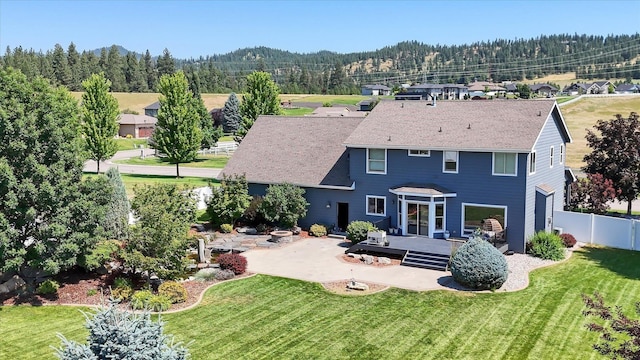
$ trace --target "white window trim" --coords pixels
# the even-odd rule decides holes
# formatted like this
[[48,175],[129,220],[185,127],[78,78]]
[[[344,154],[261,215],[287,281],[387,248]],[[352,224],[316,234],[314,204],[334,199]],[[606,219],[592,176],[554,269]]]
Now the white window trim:
[[565,148],[564,144],[561,144],[559,148],[559,164],[563,164],[564,162],[564,152]]
[[366,173],[369,174],[373,174],[386,175],[387,173],[387,149],[374,148],[372,149],[379,150],[384,150],[385,157],[384,158],[384,170],[383,172],[377,171],[371,171],[369,166],[370,164],[369,152],[370,148],[367,148],[366,155]]
[[[366,215],[375,216],[385,217],[386,215],[386,198],[385,196],[367,195],[366,198]],[[383,212],[382,214],[376,213],[370,213],[369,210],[369,199],[383,199],[384,203],[383,208]]]
[[[492,153],[492,175],[495,176],[504,176],[517,177],[518,175],[518,154],[516,153],[500,152],[496,152]],[[495,155],[498,154],[510,154],[515,155],[515,169],[514,167],[515,172],[513,174],[507,173],[496,173],[495,170]]]
[[550,168],[553,168],[555,158],[554,160],[554,157],[555,155],[554,150],[554,146],[550,146],[550,159],[549,157],[550,163]]
[[465,206],[470,206],[483,207],[503,209],[504,211],[504,229],[506,229],[508,225],[508,206],[500,205],[487,204],[471,203],[464,203],[464,201],[461,205],[461,227],[460,236],[468,239],[469,235],[464,235]]
[[[408,156],[417,157],[430,157],[430,150],[418,149],[408,149]],[[428,153],[426,154],[415,154],[410,153],[413,151],[425,151]]]
[[[459,163],[459,152],[457,151],[443,151],[442,154],[442,169],[443,173],[450,173],[457,174],[459,171],[460,164]],[[454,171],[448,171],[444,168],[446,168],[446,163],[445,159],[446,159],[445,153],[447,152],[455,152],[456,154],[456,170]]]
[[[532,175],[536,173],[537,158],[535,149],[529,154],[528,161],[528,171],[529,175]],[[533,171],[531,171],[531,166],[533,163]]]

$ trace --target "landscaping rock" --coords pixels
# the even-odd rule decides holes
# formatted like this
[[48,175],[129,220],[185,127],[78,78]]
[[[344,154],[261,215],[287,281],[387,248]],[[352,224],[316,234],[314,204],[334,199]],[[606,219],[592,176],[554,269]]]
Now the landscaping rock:
[[206,231],[205,227],[201,224],[192,224],[191,227],[191,229],[193,229],[199,232],[203,232]]
[[351,281],[347,283],[347,288],[350,289],[354,290],[365,291],[369,290],[369,286],[367,284],[354,281]]
[[391,259],[387,257],[378,257],[378,263],[383,264],[391,264]]
[[362,255],[362,259],[364,260],[365,264],[369,265],[373,263],[374,259],[374,257],[370,255]]
[[198,258],[199,262],[206,262],[205,251],[205,244],[204,239],[200,238],[198,240]]
[[361,259],[362,258],[360,254],[350,253],[348,253],[347,256],[353,258],[357,259]]
[[5,282],[12,278],[15,274],[15,272],[7,272],[3,273],[0,273],[0,284],[1,284]]
[[15,275],[7,281],[1,284],[0,285],[0,294],[3,294],[15,291],[22,287],[26,284],[24,280],[20,277],[17,275]]
[[101,275],[105,275],[109,273],[109,271],[106,266],[102,265],[95,270],[97,274]]

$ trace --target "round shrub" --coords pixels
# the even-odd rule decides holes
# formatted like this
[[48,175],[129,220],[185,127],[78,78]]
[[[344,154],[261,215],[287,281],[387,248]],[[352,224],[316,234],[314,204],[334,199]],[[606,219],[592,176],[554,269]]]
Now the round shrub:
[[199,270],[194,276],[194,278],[198,281],[209,281],[215,279],[215,275],[219,270],[218,269],[210,268],[206,268]]
[[220,281],[225,280],[233,279],[235,276],[235,275],[234,271],[228,269],[226,270],[220,270],[215,273],[215,279]]
[[559,235],[543,231],[538,231],[530,240],[530,253],[531,255],[545,259],[557,261],[564,259],[565,255],[565,246]]
[[318,224],[313,224],[310,228],[310,234],[314,236],[319,237],[326,236],[327,234],[327,229],[324,225]]
[[247,263],[247,259],[239,254],[232,253],[228,254],[223,254],[218,257],[217,261],[220,265],[220,269],[225,270],[232,270],[235,275],[240,275],[246,271]]
[[151,311],[159,312],[168,310],[172,303],[170,299],[165,296],[159,295],[154,295],[149,299],[148,303],[149,309],[153,310]]
[[507,263],[505,257],[494,247],[488,242],[479,238],[473,238],[458,248],[451,262],[451,272],[456,282],[472,289],[481,290],[494,290],[500,288],[507,279],[508,273]]
[[37,293],[43,295],[48,295],[57,293],[58,289],[59,289],[59,285],[56,281],[52,280],[47,280],[41,283],[40,283],[37,289]]
[[187,297],[187,292],[185,288],[182,284],[175,281],[166,281],[161,284],[158,289],[158,294],[161,296],[165,296],[170,299],[171,303],[178,303],[186,301]]
[[355,244],[360,242],[366,240],[368,231],[379,231],[371,222],[365,221],[352,221],[347,227],[347,236],[351,241],[351,242]]
[[577,241],[573,235],[568,233],[564,233],[566,234],[561,234],[560,237],[563,242],[565,246],[565,247],[570,248],[574,246],[577,242]]
[[142,291],[137,291],[132,295],[131,300],[130,302],[133,309],[140,310],[144,309],[148,307],[149,300],[154,296],[152,292],[148,290],[140,290]]
[[117,287],[111,289],[111,297],[114,299],[125,301],[129,300],[133,293],[133,289],[129,287]]
[[226,233],[231,233],[233,230],[233,226],[230,224],[223,224],[219,226],[221,227],[220,228],[221,232]]

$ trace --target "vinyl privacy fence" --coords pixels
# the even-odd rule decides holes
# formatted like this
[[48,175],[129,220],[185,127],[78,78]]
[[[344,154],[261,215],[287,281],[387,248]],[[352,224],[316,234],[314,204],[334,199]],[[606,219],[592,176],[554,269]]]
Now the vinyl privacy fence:
[[640,221],[631,219],[619,218],[599,215],[562,211],[554,211],[554,228],[561,229],[563,233],[570,233],[579,241],[592,244],[596,244],[616,248],[640,251]]

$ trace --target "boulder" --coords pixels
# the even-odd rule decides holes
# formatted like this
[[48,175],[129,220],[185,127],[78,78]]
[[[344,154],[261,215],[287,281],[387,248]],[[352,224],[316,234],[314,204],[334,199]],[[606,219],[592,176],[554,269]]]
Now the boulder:
[[0,284],[1,284],[7,281],[13,277],[16,273],[13,271],[9,271],[7,272],[3,272],[5,273],[0,272]]
[[348,253],[347,256],[353,258],[360,260],[363,257],[359,254],[351,253]]
[[7,281],[1,284],[0,285],[0,294],[3,294],[15,291],[19,289],[25,285],[26,284],[24,280],[20,277],[17,275],[15,275]]
[[391,259],[387,257],[378,257],[378,263],[383,264],[391,264]]
[[374,259],[374,257],[370,255],[362,255],[362,259],[364,260],[365,264],[369,265],[373,263]]
[[349,281],[347,284],[347,288],[350,289],[354,290],[365,291],[369,290],[369,286],[367,284],[354,281]]

